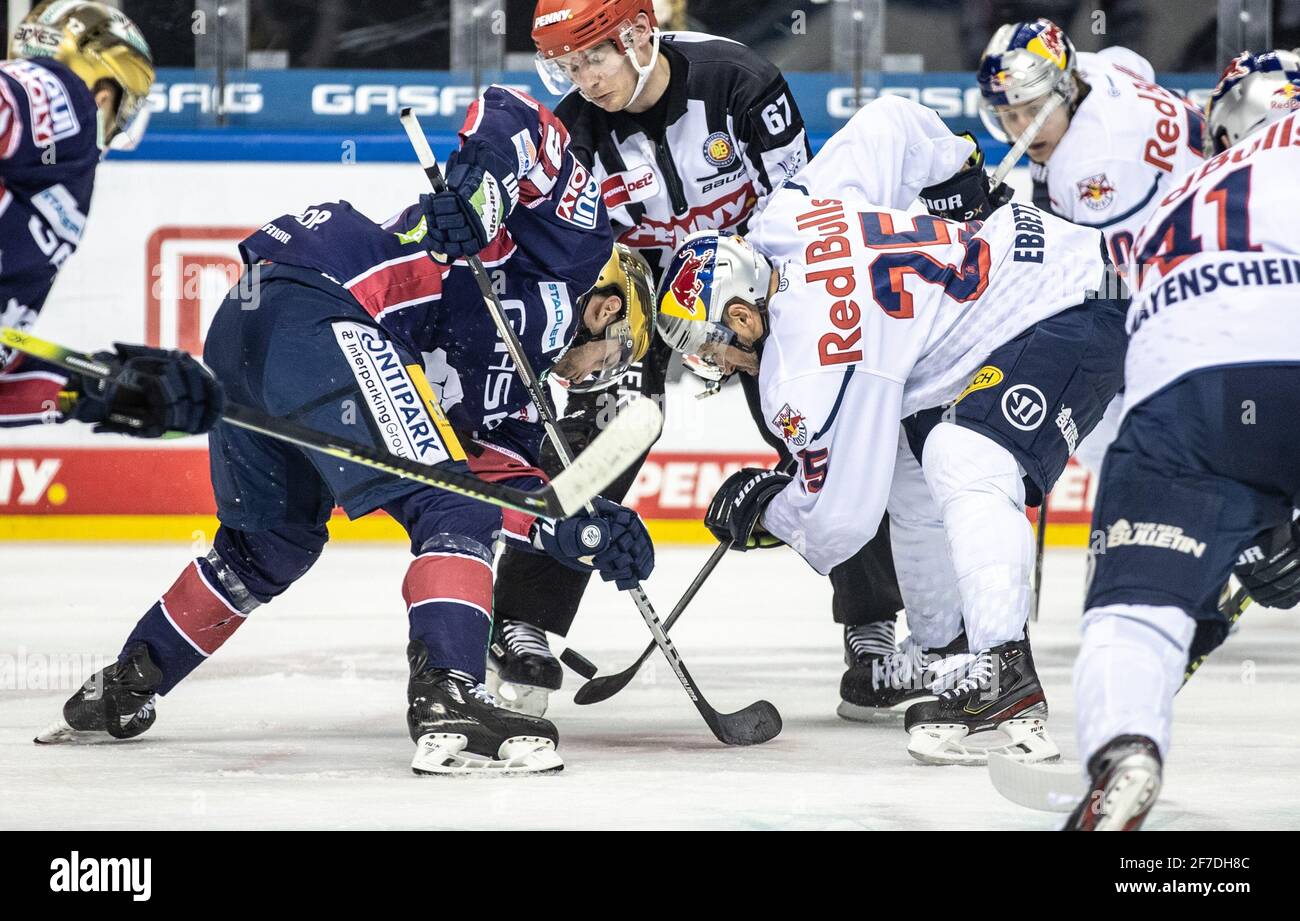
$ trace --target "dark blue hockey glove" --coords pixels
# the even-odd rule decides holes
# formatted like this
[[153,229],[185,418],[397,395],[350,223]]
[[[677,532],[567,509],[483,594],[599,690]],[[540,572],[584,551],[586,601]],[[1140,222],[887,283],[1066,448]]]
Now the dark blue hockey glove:
[[[614,581],[620,590],[630,589],[650,575],[654,567],[654,551],[652,542],[640,518],[632,510],[598,496],[593,502],[597,515],[580,514],[554,523],[539,521],[538,535],[541,548],[562,564],[578,571],[589,572],[595,569],[605,581]],[[583,558],[591,558],[591,564],[586,563]]]
[[474,143],[452,154],[447,163],[445,192],[420,195],[420,205],[427,223],[426,246],[431,252],[445,256],[450,260],[476,255],[498,234],[518,199],[518,187],[510,163],[481,143]]
[[706,513],[705,525],[719,542],[729,542],[732,549],[743,551],[751,549],[781,546],[783,542],[763,529],[759,524],[763,512],[769,503],[793,479],[789,474],[758,468],[742,468],[727,479],[715,494]]
[[224,402],[224,392],[221,385],[203,365],[183,351],[158,349],[144,346],[114,343],[115,352],[97,352],[95,357],[103,362],[120,365],[117,375],[104,380],[78,376],[70,378],[68,390],[76,395],[71,413],[74,419],[95,425],[94,432],[119,433],[148,438],[159,437],[168,432],[205,433],[219,420]]

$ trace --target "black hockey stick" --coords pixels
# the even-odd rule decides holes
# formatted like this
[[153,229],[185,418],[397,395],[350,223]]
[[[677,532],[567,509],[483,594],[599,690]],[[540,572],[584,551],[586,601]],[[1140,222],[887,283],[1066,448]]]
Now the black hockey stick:
[[[593,677],[574,694],[574,702],[580,705],[594,704],[609,699],[629,684],[641,667],[658,647],[653,640],[634,663],[617,674]],[[665,632],[671,629],[730,547],[728,543],[719,543],[664,623],[663,628]],[[568,661],[568,656],[574,651],[567,648],[561,658],[574,669],[574,664]]]
[[[638,584],[628,590],[642,617],[686,692],[716,737],[725,744],[746,745],[762,743],[776,736],[783,727],[779,713],[770,702],[761,699],[734,713],[720,713],[708,703],[700,692],[671,640],[667,635],[642,587]],[[466,260],[474,276],[485,304],[519,375],[537,408],[548,436],[565,468],[574,463],[574,454],[559,427],[546,392],[530,365],[514,330],[510,325],[480,260],[473,255]],[[402,110],[400,119],[427,178],[435,192],[443,192],[446,186],[436,160],[413,111],[409,107]],[[642,400],[634,400],[624,411]]]
[[[648,416],[638,410],[639,417],[616,430],[617,418],[591,444],[602,445],[589,466],[572,465],[540,490],[530,491],[483,481],[477,477],[418,462],[366,446],[349,442],[287,420],[276,418],[254,408],[226,402],[222,415],[223,422],[281,441],[495,505],[528,513],[563,518],[585,509],[588,502],[618,476],[657,439],[662,418],[652,401],[645,401],[654,411]],[[0,343],[76,373],[102,379],[114,376],[118,371],[112,364],[8,327],[0,328]],[[136,420],[121,418],[113,421],[138,427]]]

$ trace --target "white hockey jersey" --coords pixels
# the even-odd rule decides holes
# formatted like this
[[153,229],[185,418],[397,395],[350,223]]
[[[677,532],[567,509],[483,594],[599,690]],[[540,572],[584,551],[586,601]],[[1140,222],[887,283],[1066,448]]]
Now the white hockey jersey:
[[763,526],[797,550],[822,574],[853,554],[876,533],[889,492],[902,417],[955,399],[990,352],[1038,321],[1080,303],[1104,282],[1101,233],[1067,223],[1026,204],[1005,205],[984,222],[957,223],[901,211],[922,187],[952,175],[971,152],[969,143],[953,137],[933,111],[901,99],[881,99],[865,107],[828,145],[829,158],[821,154],[773,196],[746,239],[780,271],[779,287],[769,304],[770,334],[764,346],[759,378],[765,422],[801,462],[799,474],[767,507]]
[[1045,165],[1031,164],[1035,204],[1066,220],[1098,228],[1106,235],[1111,259],[1119,267],[1127,266],[1135,235],[1175,179],[1201,163],[1204,116],[1192,103],[1156,84],[1150,63],[1129,49],[1117,47],[1078,55],[1079,75],[1092,87],[1073,115],[1069,127]]
[[1203,368],[1251,363],[1300,362],[1300,250],[1295,227],[1300,208],[1300,114],[1294,114],[1248,138],[1177,180],[1138,235],[1136,254],[1142,270],[1126,322],[1131,341],[1126,358],[1126,411],[1190,372]]

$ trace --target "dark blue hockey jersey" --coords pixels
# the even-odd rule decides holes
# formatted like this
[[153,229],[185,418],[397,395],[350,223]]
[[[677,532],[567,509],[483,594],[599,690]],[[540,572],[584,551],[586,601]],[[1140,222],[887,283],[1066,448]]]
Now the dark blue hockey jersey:
[[[321,286],[345,289],[369,315],[406,347],[424,356],[428,378],[452,422],[463,431],[485,433],[510,420],[535,424],[539,416],[491,320],[472,273],[464,259],[443,266],[427,255],[425,221],[419,205],[413,205],[380,226],[345,202],[327,202],[271,221],[240,244],[249,265],[263,259],[321,272]],[[525,94],[493,85],[470,107],[461,135],[463,147],[484,143],[515,162],[520,199],[499,233],[479,255],[532,366],[539,374],[553,363],[580,327],[578,300],[594,284],[612,249],[613,238],[596,179],[568,153],[568,132],[549,110]]]
[[[63,64],[48,58],[0,62],[0,324],[24,328],[30,326],[45,302],[58,270],[77,247],[84,229],[99,159],[97,107],[85,83]],[[0,350],[0,372],[13,359]]]

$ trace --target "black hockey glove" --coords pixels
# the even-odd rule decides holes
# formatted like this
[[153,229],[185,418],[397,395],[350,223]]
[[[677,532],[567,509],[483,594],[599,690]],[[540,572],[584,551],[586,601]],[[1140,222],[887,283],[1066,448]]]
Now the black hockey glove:
[[518,200],[518,185],[510,163],[482,143],[472,143],[451,155],[447,163],[445,192],[420,195],[420,205],[426,220],[427,232],[423,242],[429,250],[450,260],[476,255],[497,235]]
[[[595,423],[586,415],[573,415],[564,417],[558,420],[559,428],[575,457],[583,452],[597,433]],[[565,467],[548,435],[543,441],[540,451],[540,467],[550,477],[556,477]]]
[[730,543],[732,549],[743,551],[750,549],[781,546],[783,542],[763,529],[759,523],[766,506],[792,479],[791,475],[759,468],[743,468],[726,479],[713,498],[705,517],[705,525],[718,541]]
[[1255,602],[1273,608],[1290,609],[1300,602],[1300,528],[1294,521],[1260,535],[1255,544],[1242,553],[1249,561],[1234,566],[1234,573]]
[[[976,150],[966,162],[963,169],[950,178],[921,190],[920,198],[930,213],[935,216],[956,221],[984,220],[996,209],[1010,201],[1014,191],[1005,183],[1001,183],[995,188],[991,188],[991,178],[984,168],[985,163],[984,154],[976,141]],[[968,131],[959,135],[975,142],[974,137]]]
[[73,374],[66,389],[74,401],[70,413],[73,418],[94,425],[94,432],[121,433],[138,437],[155,438],[170,432],[202,434],[218,422],[224,403],[223,387],[204,366],[186,352],[114,343],[115,352],[98,352],[94,357],[102,362],[121,366],[114,377],[102,380]]
[[583,572],[598,571],[604,581],[614,581],[620,590],[627,590],[649,577],[654,567],[654,551],[653,544],[639,516],[631,509],[597,496],[593,501],[597,515],[580,514],[554,522],[538,518],[536,536],[539,547],[565,566]]

